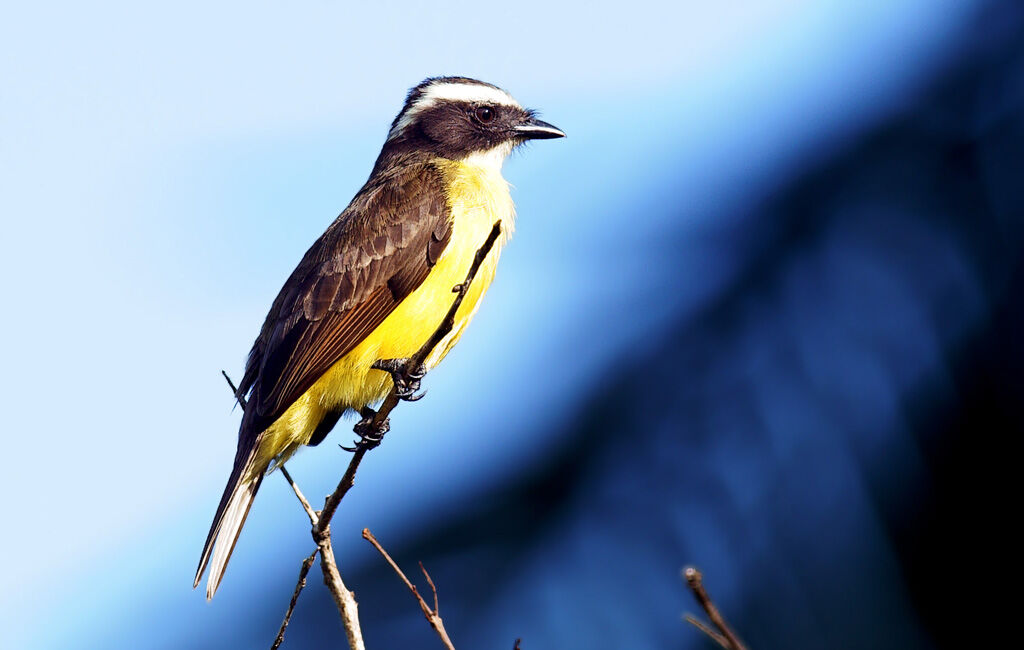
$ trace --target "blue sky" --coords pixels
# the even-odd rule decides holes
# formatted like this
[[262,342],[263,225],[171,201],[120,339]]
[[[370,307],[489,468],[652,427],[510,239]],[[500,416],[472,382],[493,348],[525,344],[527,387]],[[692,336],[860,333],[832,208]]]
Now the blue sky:
[[[494,398],[483,388],[498,380],[516,386],[518,399],[558,418],[560,396],[674,309],[694,309],[713,288],[701,276],[728,277],[729,253],[700,247],[708,204],[742,206],[797,163],[821,155],[912,95],[974,3],[963,0],[851,2],[766,1],[724,3],[450,4],[369,3],[178,3],[171,7],[123,4],[21,4],[4,9],[0,27],[0,189],[6,234],[0,264],[7,306],[0,326],[8,371],[0,378],[9,462],[0,482],[8,528],[1,540],[3,612],[13,623],[15,645],[59,647],[71,637],[90,644],[132,613],[147,621],[157,603],[172,603],[201,628],[245,604],[245,588],[281,546],[302,549],[301,513],[275,479],[262,491],[224,586],[230,586],[211,607],[187,587],[231,459],[238,420],[218,370],[237,374],[270,302],[295,262],[362,183],[407,88],[426,76],[463,73],[501,85],[569,134],[567,140],[533,145],[506,164],[520,215],[517,234],[470,336],[428,382],[430,398],[395,415],[393,443],[378,451],[359,479],[366,492],[387,491],[387,504],[353,501],[345,515],[395,535],[445,507],[466,486],[509,478],[509,453],[525,464],[544,447],[522,445],[502,414],[518,406]],[[670,252],[695,278],[668,307],[634,291],[665,222],[656,209],[667,191],[689,208],[693,240]],[[324,493],[336,478],[343,459],[326,445],[293,463],[311,495]],[[413,464],[442,458],[453,440],[467,459],[426,489],[394,479]],[[572,371],[552,372],[550,362],[570,340],[587,350]],[[610,316],[622,303],[636,309],[599,338],[582,324]],[[471,424],[449,425],[454,407],[494,426],[487,436],[473,435]],[[536,314],[559,314],[538,329]],[[44,624],[64,611],[63,625]],[[352,547],[352,563],[366,555]]]

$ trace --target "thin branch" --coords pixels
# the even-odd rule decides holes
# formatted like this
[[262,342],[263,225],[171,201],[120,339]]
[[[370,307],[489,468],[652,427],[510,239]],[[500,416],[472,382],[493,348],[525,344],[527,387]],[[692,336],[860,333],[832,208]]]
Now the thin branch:
[[[369,447],[358,444],[349,464],[335,490],[326,498],[324,506],[317,514],[282,465],[281,472],[288,481],[310,519],[312,526],[312,537],[317,544],[324,581],[335,602],[343,623],[351,650],[365,650],[358,618],[358,607],[352,592],[344,585],[334,557],[331,541],[330,523],[341,501],[354,484],[355,475]],[[494,223],[486,240],[478,250],[463,282],[452,289],[456,296],[445,317],[433,334],[410,359],[406,367],[406,373],[418,370],[440,342],[453,330],[456,315],[480,267],[501,233],[501,220]],[[417,596],[430,622],[450,650],[454,650],[436,611],[436,589],[435,594],[435,611],[429,608],[393,562],[387,558]],[[397,385],[393,386],[374,416],[371,426],[373,430],[378,430],[398,403]],[[222,371],[238,403],[245,409],[247,403],[226,373]],[[387,557],[382,548],[377,548]]]
[[[351,650],[365,650],[358,615],[358,606],[353,594],[345,585],[342,579],[333,554],[329,527],[318,528],[319,517],[285,467],[281,465],[280,470],[298,498],[311,522],[314,541],[317,545],[317,551],[307,559],[311,564],[316,553],[320,554],[323,579],[335,602]],[[292,601],[273,648],[277,648],[283,640],[283,635],[298,596],[301,591],[301,586],[297,586]],[[221,372],[245,410],[245,400],[239,397],[232,381],[225,371]],[[304,561],[299,581],[300,585],[304,585],[304,580],[309,570]]]
[[313,509],[311,505],[291,476],[283,464],[279,468],[282,475],[289,484],[296,495],[307,515],[314,526],[318,523],[318,515]]
[[707,593],[703,585],[702,574],[694,567],[686,567],[683,572],[683,576],[694,596],[716,628],[720,631],[721,635],[715,634],[705,625],[701,623],[691,616],[687,616],[687,620],[704,632],[724,649],[729,650],[747,650],[745,646],[731,629]]
[[514,644],[514,646],[513,650],[520,650],[520,648],[521,638],[517,638]]
[[[343,621],[351,650],[363,650],[362,639],[359,626],[357,605],[353,593],[345,587],[334,559],[330,536],[330,523],[341,501],[354,484],[355,475],[369,447],[358,444],[349,464],[335,491],[328,496],[312,528],[312,535],[320,550],[322,570],[325,584],[331,592]],[[429,340],[424,343],[406,366],[407,372],[412,372],[420,368],[437,345],[453,328],[456,314],[483,261],[489,253],[501,232],[501,221],[497,220],[486,240],[477,251],[464,281],[452,289],[457,295],[443,320]],[[398,403],[397,386],[393,383],[392,387],[374,417],[370,428],[377,431]],[[443,641],[448,637],[442,635]]]
[[369,530],[364,528],[361,535],[371,543],[405,584],[416,599],[428,622],[438,635],[442,642],[448,650],[456,650],[453,645],[444,627],[443,621],[439,614],[436,587],[421,562],[420,567],[427,579],[433,591],[435,605],[432,610],[419,593],[416,587],[406,576]]
[[277,650],[280,646],[284,639],[285,632],[295,608],[297,601],[302,590],[306,584],[306,578],[310,569],[319,550],[317,547],[302,563],[298,580],[283,621],[281,625],[277,636],[270,650]]
[[439,608],[438,595],[436,587],[431,577],[423,565],[421,560],[418,564],[428,583],[431,588],[433,595],[434,605],[433,612],[439,612]]
[[[497,220],[494,224],[486,240],[476,253],[472,264],[463,282],[452,289],[457,295],[445,317],[433,334],[410,359],[406,367],[408,372],[414,371],[420,367],[438,344],[452,331],[456,314],[483,261],[489,253],[501,232],[501,221]],[[347,469],[334,492],[328,497],[320,514],[320,519],[315,529],[327,528],[342,499],[352,487],[357,469],[368,449],[364,446],[358,446]],[[387,396],[377,411],[370,426],[371,430],[378,430],[399,402],[397,387],[393,385]]]
[[232,391],[232,392],[236,399],[238,404],[242,407],[243,413],[246,407],[247,402],[244,396],[240,395],[237,388],[231,379],[226,372],[222,368],[222,374]]
[[717,632],[691,614],[686,614],[684,617],[685,620],[695,626],[719,645],[724,648],[729,648],[727,640]]
[[318,534],[314,534],[320,553],[320,561],[324,582],[331,594],[342,620],[350,650],[365,650],[358,615],[358,606],[353,593],[347,588],[342,580],[333,552],[329,527]]

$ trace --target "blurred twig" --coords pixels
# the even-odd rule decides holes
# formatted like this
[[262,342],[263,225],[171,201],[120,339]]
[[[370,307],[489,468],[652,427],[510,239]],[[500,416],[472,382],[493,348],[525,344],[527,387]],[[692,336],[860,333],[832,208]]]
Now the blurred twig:
[[727,640],[718,633],[709,627],[704,623],[691,614],[688,613],[684,616],[685,620],[695,626],[723,648],[729,648]]
[[289,623],[299,596],[306,583],[306,578],[310,569],[319,550],[317,547],[304,561],[301,566],[298,580],[290,602],[277,636],[274,641],[271,650],[277,650],[283,641],[286,629]]
[[443,621],[439,613],[438,597],[436,588],[429,574],[421,562],[419,565],[433,592],[434,605],[432,609],[419,593],[416,587],[407,577],[397,564],[384,549],[369,530],[364,528],[362,532],[363,538],[369,541],[383,557],[408,588],[416,599],[428,622],[438,635],[442,642],[448,650],[455,650],[454,646],[449,638],[444,626]]
[[731,629],[718,610],[704,588],[700,571],[693,567],[686,567],[683,571],[683,576],[692,593],[720,634],[688,613],[685,619],[707,635],[725,650],[747,650],[745,646]]
[[[358,443],[349,464],[335,490],[326,499],[323,507],[319,512],[314,510],[283,465],[280,469],[302,505],[312,525],[311,534],[317,545],[325,585],[331,593],[342,620],[351,650],[365,650],[358,618],[358,607],[353,594],[344,584],[335,560],[331,541],[330,522],[341,501],[354,484],[355,474],[370,446]],[[453,329],[456,314],[483,261],[493,247],[501,232],[501,221],[497,220],[486,240],[476,253],[464,281],[452,289],[456,296],[445,317],[431,336],[410,359],[406,366],[406,373],[414,372],[420,368],[435,348]],[[378,430],[399,402],[397,387],[395,383],[376,412],[370,425],[371,430]],[[238,402],[244,410],[247,404],[227,374],[222,372]],[[439,633],[450,649],[450,643],[441,625]],[[297,599],[301,589],[297,589],[292,599]],[[278,636],[283,636],[284,626]],[[436,616],[436,593],[435,589],[435,611]],[[405,376],[407,382],[411,377]]]

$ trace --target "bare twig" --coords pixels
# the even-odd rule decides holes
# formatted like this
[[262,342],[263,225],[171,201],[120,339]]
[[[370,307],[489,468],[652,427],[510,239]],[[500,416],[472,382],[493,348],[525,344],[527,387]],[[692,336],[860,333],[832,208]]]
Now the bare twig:
[[[419,368],[436,347],[453,329],[456,314],[483,261],[489,253],[501,232],[501,221],[497,220],[494,224],[486,240],[476,253],[466,277],[462,283],[453,288],[453,292],[457,294],[445,317],[433,334],[410,359],[406,366],[407,372],[412,372]],[[354,483],[355,474],[368,448],[364,446],[358,446],[347,469],[334,492],[328,497],[320,514],[320,522],[315,528],[327,527],[342,499]],[[371,430],[378,430],[399,402],[397,388],[394,384],[376,413],[370,426]]]
[[244,396],[240,395],[237,388],[231,379],[226,372],[222,368],[222,374],[232,391],[232,392],[236,399],[238,404],[242,407],[243,411],[245,410],[247,402]]
[[351,650],[365,650],[358,615],[358,606],[353,593],[347,588],[342,580],[333,552],[329,527],[318,534],[314,532],[314,537],[320,551],[320,561],[324,582],[331,594],[341,617],[349,645]]
[[315,526],[318,522],[318,515],[313,509],[311,505],[291,476],[283,464],[279,468],[281,473],[293,490],[310,520],[311,524]]
[[746,650],[746,646],[739,639],[726,622],[704,588],[701,573],[694,567],[686,567],[682,573],[691,591],[714,625],[721,633],[720,635],[714,632],[707,626],[699,621],[694,616],[687,615],[686,620],[705,633],[723,648],[727,650]]
[[439,612],[438,592],[434,583],[431,577],[423,565],[422,561],[419,561],[418,564],[428,583],[432,590],[434,605],[433,612]]
[[514,644],[514,646],[513,650],[520,650],[520,646],[521,640],[520,638],[517,638]]
[[[358,618],[358,608],[353,592],[349,591],[342,580],[334,556],[331,542],[330,523],[341,501],[354,484],[355,473],[370,447],[358,444],[349,464],[337,487],[326,499],[323,508],[318,512],[314,510],[283,465],[280,469],[302,505],[312,524],[312,537],[317,544],[324,581],[339,611],[351,650],[365,650]],[[410,359],[405,373],[413,372],[421,367],[437,345],[453,330],[456,315],[480,267],[501,233],[501,221],[497,220],[486,240],[476,253],[467,275],[462,283],[453,287],[453,293],[457,294],[445,317],[433,334]],[[437,596],[434,588],[435,609],[431,610],[379,545],[377,546],[418,597],[429,621],[450,650],[454,650],[437,613]],[[370,423],[373,430],[378,430],[400,401],[394,384]],[[226,373],[222,372],[238,402],[245,410],[246,401]],[[424,572],[433,589],[433,583],[424,568]],[[297,598],[298,590],[293,598]]]
[[426,570],[420,562],[420,567],[432,589],[434,597],[434,608],[432,609],[419,593],[416,587],[406,576],[369,530],[364,528],[361,535],[371,543],[405,584],[416,599],[428,622],[438,635],[442,642],[448,650],[456,650],[453,645],[444,627],[443,621],[439,613],[438,601],[436,587]]
[[691,614],[685,614],[684,619],[696,627],[708,636],[719,645],[724,648],[729,648],[728,642],[724,637]]
[[[319,527],[319,517],[285,467],[281,465],[279,469],[293,490],[310,520],[317,551],[307,559],[311,565],[316,552],[320,554],[323,579],[335,602],[341,618],[343,627],[351,650],[365,650],[358,615],[358,606],[353,593],[345,586],[334,558],[329,526]],[[272,648],[277,648],[283,640],[284,632],[302,587],[297,585],[288,612]],[[245,399],[239,396],[230,377],[223,371],[221,371],[240,403],[245,408]],[[304,581],[309,569],[304,561],[299,583],[304,586]]]
[[306,578],[310,569],[319,550],[317,547],[303,562],[301,566],[298,580],[283,621],[273,644],[270,650],[277,650],[280,646],[284,639],[285,632],[295,608],[299,596],[306,583]]

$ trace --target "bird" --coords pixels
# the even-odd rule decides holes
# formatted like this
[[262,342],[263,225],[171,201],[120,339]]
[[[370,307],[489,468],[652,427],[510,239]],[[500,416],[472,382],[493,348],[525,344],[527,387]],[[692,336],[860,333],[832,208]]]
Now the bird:
[[[442,360],[462,336],[494,276],[500,252],[513,229],[515,210],[508,184],[500,170],[511,151],[528,141],[565,137],[564,131],[540,119],[498,86],[467,77],[429,77],[411,89],[393,122],[367,181],[344,210],[306,252],[277,295],[250,352],[235,395],[243,409],[233,467],[205,542],[193,585],[196,589],[208,565],[207,600],[215,595],[263,477],[281,465],[302,447],[319,445],[344,414],[355,410],[362,418],[354,427],[362,445],[374,446],[388,426],[373,430],[373,407],[394,387],[400,399],[418,400],[419,380]],[[477,251],[499,219],[503,232],[483,261],[456,314],[454,327],[418,368],[408,367],[408,361],[438,327],[452,303],[453,289],[465,277]]]

